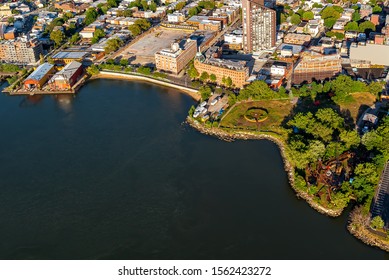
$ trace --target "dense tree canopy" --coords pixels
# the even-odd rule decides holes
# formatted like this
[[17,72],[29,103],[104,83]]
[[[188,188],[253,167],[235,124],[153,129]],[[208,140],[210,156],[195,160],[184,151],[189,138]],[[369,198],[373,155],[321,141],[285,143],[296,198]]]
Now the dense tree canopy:
[[269,86],[263,81],[254,81],[246,87],[244,89],[240,90],[240,92],[238,96],[238,100],[246,100],[250,99],[255,100],[267,99],[271,99],[283,97],[287,97],[285,96],[279,96],[279,93],[276,92],[269,88]]
[[321,15],[322,19],[332,18],[336,19],[340,18],[341,14],[342,13],[338,12],[334,7],[336,6],[328,6],[321,11]]
[[291,17],[290,22],[291,20],[291,23],[296,25],[300,23],[301,21],[301,19],[299,15],[297,14],[293,14]]
[[57,31],[52,31],[50,34],[50,39],[54,41],[56,46],[60,46],[63,41],[65,38],[65,37],[64,33],[60,30],[55,30]]
[[118,38],[112,38],[108,40],[105,47],[105,53],[107,53],[107,54],[115,51],[119,49],[124,44],[122,40]]
[[85,25],[88,25],[92,23],[96,20],[98,16],[98,12],[93,8],[89,8],[86,12],[85,23]]
[[365,21],[359,24],[359,31],[361,32],[365,32],[370,30],[371,31],[375,31],[376,29],[375,25],[370,21]]

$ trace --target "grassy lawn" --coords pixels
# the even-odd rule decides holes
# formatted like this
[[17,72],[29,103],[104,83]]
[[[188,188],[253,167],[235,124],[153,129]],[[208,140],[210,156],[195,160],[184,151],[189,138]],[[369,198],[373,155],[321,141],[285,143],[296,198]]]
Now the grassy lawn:
[[344,104],[340,104],[341,111],[342,110],[349,111],[351,116],[355,123],[364,111],[369,107],[375,103],[376,97],[369,93],[354,93],[353,95],[352,93],[353,100],[354,98],[353,102],[349,102]]
[[[247,130],[258,131],[271,131],[284,134],[284,130],[281,128],[281,124],[285,118],[285,117],[289,115],[293,107],[290,100],[264,100],[262,101],[254,101],[246,102],[238,104],[225,116],[220,125],[220,127],[231,128],[238,128]],[[268,112],[268,117],[265,121],[257,123],[250,122],[245,119],[244,115],[248,109],[253,107],[258,108],[265,108]]]
[[[290,100],[267,100],[243,102],[237,105],[232,109],[227,114],[220,123],[220,128],[226,128],[239,129],[251,131],[264,132],[268,131],[283,135],[286,140],[286,130],[282,126],[283,122],[290,118],[293,109],[294,113],[299,112],[314,112],[321,108],[326,108],[330,107],[341,113],[345,117],[345,121],[350,124],[355,124],[362,113],[375,102],[375,97],[368,93],[355,93],[351,95],[348,101],[339,105],[335,104],[332,100],[326,97],[319,98],[320,104],[316,104],[309,98],[305,98],[299,101],[297,105],[294,107]],[[254,107],[266,109],[268,112],[268,117],[265,121],[257,123],[247,121],[244,116],[247,110]]]

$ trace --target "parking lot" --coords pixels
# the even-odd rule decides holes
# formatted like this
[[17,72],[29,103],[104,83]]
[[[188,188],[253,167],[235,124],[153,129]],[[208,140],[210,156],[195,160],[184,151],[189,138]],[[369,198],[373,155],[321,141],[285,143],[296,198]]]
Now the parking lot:
[[[221,113],[221,111],[226,109],[228,105],[228,96],[226,95],[214,94],[209,98],[209,100],[204,102],[197,107],[197,109],[206,108],[201,110],[199,114],[195,114],[194,117],[197,115],[197,118],[200,118],[204,120],[208,120],[209,118],[213,119],[217,119],[217,118]],[[217,98],[219,100],[216,102]],[[205,106],[200,106],[203,105]]]
[[155,64],[155,53],[160,50],[166,48],[170,48],[171,44],[177,40],[186,38],[189,34],[181,31],[162,29],[163,28],[158,28],[151,33],[146,35],[135,43],[131,43],[122,51],[120,55],[125,59],[130,59],[131,64]]

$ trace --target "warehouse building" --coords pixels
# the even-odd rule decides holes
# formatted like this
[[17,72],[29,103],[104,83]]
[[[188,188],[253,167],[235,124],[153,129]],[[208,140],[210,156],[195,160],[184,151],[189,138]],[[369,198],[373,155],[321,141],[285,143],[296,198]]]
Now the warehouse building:
[[58,72],[51,78],[49,82],[50,86],[51,89],[64,90],[70,90],[72,87],[78,80],[82,75],[83,73],[83,69],[82,64],[76,61],[73,61],[65,66],[62,70]]
[[36,88],[41,89],[42,87],[46,82],[49,78],[51,74],[55,72],[54,65],[47,63],[43,63],[24,80],[24,85],[25,89],[31,89]]
[[75,61],[82,63],[82,62],[87,55],[89,53],[85,52],[74,52],[63,51],[56,53],[52,58],[56,65],[65,65]]

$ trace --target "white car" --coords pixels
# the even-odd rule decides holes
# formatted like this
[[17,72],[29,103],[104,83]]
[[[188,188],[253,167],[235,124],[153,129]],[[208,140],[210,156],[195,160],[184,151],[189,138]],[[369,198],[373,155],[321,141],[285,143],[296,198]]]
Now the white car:
[[200,111],[195,111],[193,115],[194,118],[196,118],[200,115]]
[[214,100],[211,100],[213,101],[209,104],[213,105],[217,104],[218,100],[216,97]]
[[204,101],[200,104],[200,107],[203,107],[207,105],[207,103],[208,102]]
[[206,109],[208,108],[203,108],[201,111],[201,113],[205,114],[208,110]]

